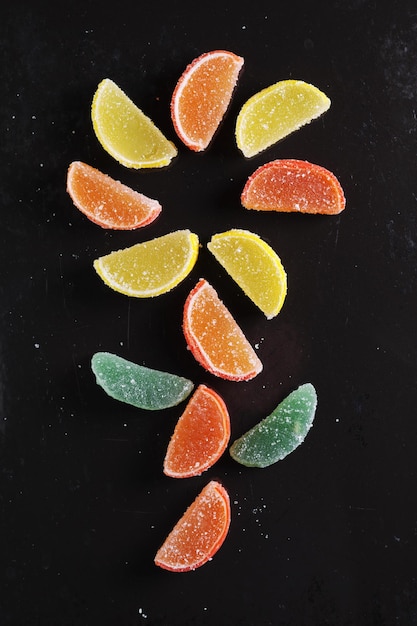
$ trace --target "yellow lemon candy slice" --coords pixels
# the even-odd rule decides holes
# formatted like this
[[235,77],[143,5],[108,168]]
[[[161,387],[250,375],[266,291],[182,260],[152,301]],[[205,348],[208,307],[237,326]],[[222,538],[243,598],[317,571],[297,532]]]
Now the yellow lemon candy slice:
[[275,317],[281,309],[284,302],[287,290],[287,280],[286,273],[280,259],[274,250],[262,239],[257,235],[244,229],[234,229],[221,233],[215,234],[207,245],[208,249],[247,295],[264,314],[269,319]]
[[297,80],[284,80],[268,87],[255,94],[242,107],[236,121],[236,139],[238,147],[246,157],[251,157],[266,149],[288,135],[319,116],[329,109],[331,103],[328,97],[313,85]]
[[121,164],[130,168],[153,168],[167,166],[177,153],[175,145],[167,139],[155,125],[128,97],[111,79],[104,79],[98,86],[93,99],[91,112],[93,127],[97,137],[104,149]]
[[181,282],[191,271],[196,261],[198,254],[199,241],[198,236],[186,229],[172,232],[157,238],[140,243],[125,249],[119,250],[94,260],[94,268],[107,286],[126,295],[141,298],[158,296],[169,291]]

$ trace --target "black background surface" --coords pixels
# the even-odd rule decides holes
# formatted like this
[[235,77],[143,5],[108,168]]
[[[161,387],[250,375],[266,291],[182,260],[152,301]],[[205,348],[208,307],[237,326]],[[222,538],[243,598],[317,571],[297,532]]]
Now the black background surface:
[[[6,2],[0,10],[1,81],[0,414],[0,624],[6,626],[214,625],[264,626],[417,624],[416,412],[417,196],[416,174],[417,10],[414,2],[332,1],[209,3],[75,2]],[[225,399],[232,419],[232,440],[266,415],[298,384],[312,381],[320,399],[314,425],[303,445],[285,460],[264,470],[242,468],[226,454],[210,471],[195,479],[173,480],[162,475],[162,460],[181,407],[150,414],[113,401],[96,385],[90,367],[91,355],[98,350],[110,350],[138,363],[179,374],[213,386]],[[265,363],[263,373],[249,383],[229,383],[207,374],[187,352],[181,329],[182,304],[201,275],[214,285]],[[168,106],[177,78],[195,56],[220,47],[244,56],[245,64],[230,110],[209,150],[202,154],[192,153],[175,137]],[[192,273],[173,292],[148,301],[130,299],[105,287],[91,265],[96,257],[181,227],[197,232],[203,247]],[[258,165],[276,158],[303,158],[327,167],[338,176],[347,197],[347,209],[338,217],[262,214],[242,209],[239,197],[245,180]],[[113,79],[180,149],[170,168],[136,172],[122,167],[103,150],[92,131],[90,104],[98,83],[105,77]],[[286,77],[312,82],[329,96],[333,105],[325,115],[250,161],[237,151],[233,126],[241,105],[255,92]],[[230,493],[233,523],[224,545],[211,562],[191,574],[171,574],[153,566],[154,553],[180,515],[210,478],[220,479]],[[233,227],[248,228],[267,240],[279,254],[288,274],[288,294],[281,314],[268,322],[231,281],[205,247],[212,234]],[[155,223],[137,232],[106,232],[78,213],[66,191],[66,170],[72,160],[82,160],[161,202],[164,211]]]

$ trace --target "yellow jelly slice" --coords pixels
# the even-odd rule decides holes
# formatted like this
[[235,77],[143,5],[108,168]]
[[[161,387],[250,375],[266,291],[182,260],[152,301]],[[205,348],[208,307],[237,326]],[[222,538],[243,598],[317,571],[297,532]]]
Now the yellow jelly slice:
[[287,290],[287,280],[286,273],[280,259],[274,250],[262,239],[257,235],[244,229],[233,229],[213,236],[207,246],[210,251],[247,295],[265,315],[269,319],[275,317],[281,309],[284,302]]
[[177,152],[175,145],[165,137],[161,131],[157,128],[150,118],[145,115],[111,79],[105,79],[100,82],[94,95],[91,112],[93,127],[97,137],[105,150],[122,165],[134,169],[161,167],[168,165]]
[[169,291],[177,285],[190,273],[197,259],[199,244],[198,236],[186,229],[172,232],[157,238],[140,243],[125,249],[119,250],[94,260],[94,268],[105,283],[114,290],[129,296],[141,298],[158,296]]
[[288,135],[319,116],[329,109],[331,103],[328,97],[313,85],[297,80],[284,80],[270,86],[253,95],[242,107],[236,121],[236,139],[238,147],[246,157],[251,157],[266,149]]

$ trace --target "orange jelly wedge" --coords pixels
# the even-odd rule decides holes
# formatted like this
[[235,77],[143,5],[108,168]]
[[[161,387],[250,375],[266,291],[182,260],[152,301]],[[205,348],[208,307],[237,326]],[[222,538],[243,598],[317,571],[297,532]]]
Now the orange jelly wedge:
[[291,159],[283,159],[269,162],[261,166],[248,178],[241,195],[241,203],[245,208],[261,211],[295,212],[304,213],[335,215],[344,210],[346,202],[342,187],[333,173],[321,166],[304,161]]
[[205,279],[201,279],[190,293],[185,303],[183,317],[183,330],[188,346],[196,360],[209,372],[219,377],[234,381],[250,380],[262,371],[262,364],[241,329],[212,286]]
[[171,99],[171,116],[176,133],[186,146],[195,151],[203,151],[208,147],[227,110],[233,94],[244,59],[231,52],[220,50],[215,50],[201,55],[192,61],[187,67],[178,81]]
[[149,224],[157,218],[161,211],[160,203],[136,191],[87,164],[80,161],[74,161],[69,167],[67,175],[67,190],[76,207],[93,222],[104,228],[123,230],[132,230]]
[[212,559],[223,543],[229,530],[231,517],[230,502],[229,496],[225,488],[218,481],[210,481],[203,489],[172,530],[156,554],[154,561],[157,566],[173,572],[184,572],[197,569]]
[[192,396],[177,423],[173,434],[169,443],[164,462],[164,473],[168,476],[175,478],[187,478],[199,475],[208,469],[220,458],[227,446],[230,436],[230,418],[225,404],[222,398],[213,390],[204,385],[200,385]]

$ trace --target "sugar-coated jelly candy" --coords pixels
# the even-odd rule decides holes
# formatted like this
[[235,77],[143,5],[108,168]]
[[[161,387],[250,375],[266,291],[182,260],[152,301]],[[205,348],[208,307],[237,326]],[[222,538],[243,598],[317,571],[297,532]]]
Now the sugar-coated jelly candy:
[[201,383],[188,402],[186,408],[176,424],[174,432],[169,443],[164,462],[164,473],[168,476],[175,478],[187,478],[199,475],[211,467],[220,457],[228,445],[230,434],[230,420],[227,408],[222,398],[212,389]]
[[273,412],[234,442],[230,448],[230,454],[234,460],[246,466],[263,468],[271,465],[284,458],[298,447],[304,440],[313,422],[317,404],[317,395],[314,386],[307,382],[291,393],[277,406]]
[[280,259],[276,253],[259,235],[243,229],[231,229],[231,230],[213,235],[207,246],[210,251],[246,294],[265,315],[269,320],[277,315],[281,309],[284,302],[287,290],[287,280],[286,273]]
[[94,131],[99,141],[105,150],[123,166],[137,169],[162,167],[168,165],[177,154],[177,150],[174,144],[166,138],[149,117],[143,113],[123,91],[120,87],[107,77],[100,82],[94,95],[91,110],[91,114]]
[[141,366],[109,352],[98,352],[93,355],[91,365],[97,382],[110,397],[142,409],[153,410],[159,410],[175,406],[188,397],[195,385],[189,380],[173,374]]
[[214,50],[203,54],[193,60],[186,68],[177,83],[171,101],[171,115],[174,127],[180,139],[192,150],[201,151],[207,148],[218,128],[228,108],[237,82],[238,76],[244,62],[243,58],[231,52],[222,50]]
[[248,179],[241,194],[241,202],[245,208],[260,211],[292,212],[330,215],[336,215],[345,209],[346,201],[342,187],[334,174],[322,166],[301,160],[293,159],[278,159],[265,164],[256,169]]
[[171,531],[157,552],[154,561],[157,566],[175,572],[185,572],[197,569],[212,559],[223,543],[230,527],[231,516],[230,499],[227,491],[224,486],[217,481],[211,480],[202,490]]
[[242,107],[237,118],[235,130],[237,145],[244,155],[249,158],[268,148],[291,133],[323,114],[330,106],[330,99],[316,87],[303,81],[290,79],[278,82],[254,94]]
[[189,294],[184,305],[183,318],[183,331],[188,347],[197,361],[208,371],[214,375],[226,379],[236,381],[250,380],[259,374],[263,367],[261,362],[236,321],[224,304],[213,287],[205,279],[201,279]]
[[187,229],[181,229],[110,253],[94,260],[93,265],[97,273],[107,286],[118,292],[131,297],[146,298],[158,296],[166,293],[178,285],[191,271],[197,259],[199,248],[199,241],[198,236]]

